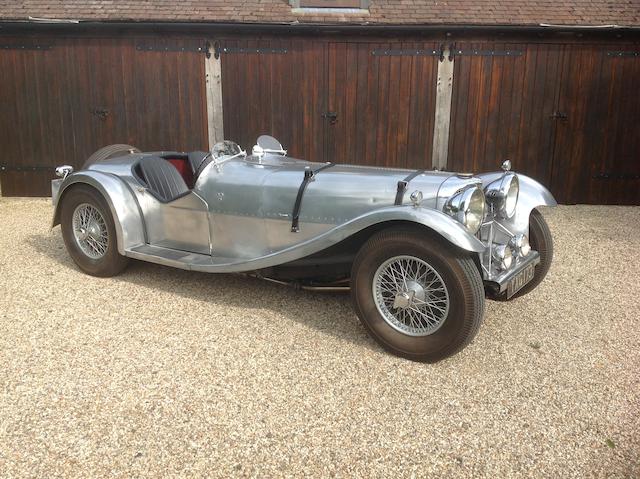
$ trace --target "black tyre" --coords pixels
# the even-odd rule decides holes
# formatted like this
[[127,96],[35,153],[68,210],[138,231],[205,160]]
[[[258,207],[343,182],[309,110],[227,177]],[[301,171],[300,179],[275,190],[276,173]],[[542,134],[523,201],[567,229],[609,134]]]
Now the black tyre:
[[[533,279],[510,298],[507,300],[512,300],[528,293],[535,289],[543,280],[549,271],[553,257],[553,241],[550,229],[541,213],[537,209],[533,209],[530,215],[529,226],[529,241],[532,249],[536,251],[540,254],[540,262],[536,265]],[[507,301],[506,292],[504,292],[491,298],[500,301]]]
[[89,166],[95,163],[119,156],[122,156],[131,153],[140,153],[139,149],[133,146],[124,144],[112,144],[114,145],[109,145],[102,148],[93,153],[84,163],[82,169],[85,169]]
[[477,268],[470,256],[428,232],[408,227],[402,227],[381,231],[367,241],[356,256],[352,269],[352,300],[358,317],[377,342],[394,354],[417,361],[434,362],[452,355],[470,343],[477,333],[483,318],[484,308],[484,292],[483,283]]
[[76,185],[63,195],[61,207],[61,226],[64,243],[71,257],[81,270],[93,276],[108,277],[116,275],[122,271],[128,264],[128,258],[122,256],[118,253],[115,226],[111,212],[104,198],[97,190],[85,185]]

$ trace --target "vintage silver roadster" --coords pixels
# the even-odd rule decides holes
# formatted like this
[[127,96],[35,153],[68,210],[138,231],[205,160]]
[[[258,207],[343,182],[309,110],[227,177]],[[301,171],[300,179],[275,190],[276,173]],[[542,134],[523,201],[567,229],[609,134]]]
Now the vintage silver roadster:
[[550,267],[553,253],[552,236],[537,206],[557,204],[549,191],[533,179],[510,171],[510,161],[503,162],[502,171],[478,175],[433,171],[418,171],[309,162],[289,157],[278,141],[268,136],[260,136],[250,155],[230,140],[216,144],[210,152],[142,152],[128,145],[112,145],[95,152],[77,173],[69,165],[56,168],[59,179],[53,180],[54,226],[60,224],[66,248],[78,267],[90,275],[111,276],[121,272],[131,258],[189,270],[216,273],[242,273],[306,289],[351,290],[355,311],[372,336],[386,349],[413,360],[436,361],[459,351],[473,339],[483,319],[485,296],[504,301],[530,292],[541,282]]

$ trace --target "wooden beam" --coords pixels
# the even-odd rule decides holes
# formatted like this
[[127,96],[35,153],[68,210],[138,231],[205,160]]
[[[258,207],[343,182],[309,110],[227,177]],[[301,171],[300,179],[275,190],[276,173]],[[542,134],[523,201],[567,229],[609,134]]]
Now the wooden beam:
[[450,56],[450,46],[446,46],[443,52],[443,58],[438,65],[435,114],[433,142],[432,157],[432,167],[439,170],[443,170],[447,168],[447,156],[448,152],[452,91],[454,67],[454,57]]
[[[205,55],[206,91],[207,113],[208,135],[209,148],[211,149],[214,144],[224,139],[223,120],[223,112],[221,70],[221,59],[219,55],[217,59],[213,51],[208,55],[208,59]],[[214,40],[209,43],[214,46]]]

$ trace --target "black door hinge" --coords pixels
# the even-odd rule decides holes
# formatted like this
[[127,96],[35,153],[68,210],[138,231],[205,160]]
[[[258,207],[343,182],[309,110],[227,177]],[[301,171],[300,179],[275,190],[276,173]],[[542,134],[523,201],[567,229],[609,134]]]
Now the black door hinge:
[[220,49],[220,53],[229,54],[287,54],[289,49],[283,48],[253,48],[231,47],[223,47]]
[[601,172],[592,176],[593,179],[602,180],[640,180],[640,174],[627,173],[611,172]]
[[640,57],[640,51],[607,51],[606,55],[609,57],[626,57],[631,58]]
[[51,171],[55,170],[56,166],[40,165],[30,165],[18,166],[4,165],[0,165],[0,172],[17,171],[19,172],[24,171]]
[[374,56],[436,56],[440,57],[442,55],[441,50],[431,49],[375,49],[370,52]]
[[159,44],[136,44],[136,51],[157,52],[182,52],[201,53],[206,54],[208,59],[210,55],[209,50],[209,42],[199,46],[191,46]]
[[46,51],[52,49],[53,45],[49,44],[38,44],[34,45],[34,44],[30,45],[24,44],[0,44],[0,49],[9,50],[13,50],[36,51]]
[[455,49],[455,55],[460,56],[488,56],[517,57],[522,56],[523,52],[515,50],[487,50],[471,49],[467,50],[461,49]]

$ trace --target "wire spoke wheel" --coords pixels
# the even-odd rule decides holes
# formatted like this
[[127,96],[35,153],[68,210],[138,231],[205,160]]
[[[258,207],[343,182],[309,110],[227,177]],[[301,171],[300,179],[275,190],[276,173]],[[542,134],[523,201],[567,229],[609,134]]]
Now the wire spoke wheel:
[[100,259],[106,254],[109,244],[109,236],[106,222],[101,213],[97,208],[88,203],[82,203],[75,208],[72,217],[72,228],[74,240],[83,253],[87,256],[95,260]]
[[449,295],[444,281],[440,275],[431,265],[419,258],[411,256],[395,256],[382,263],[378,268],[373,277],[373,294],[378,311],[389,325],[401,333],[412,336],[427,336],[438,330],[446,320],[449,310]]

